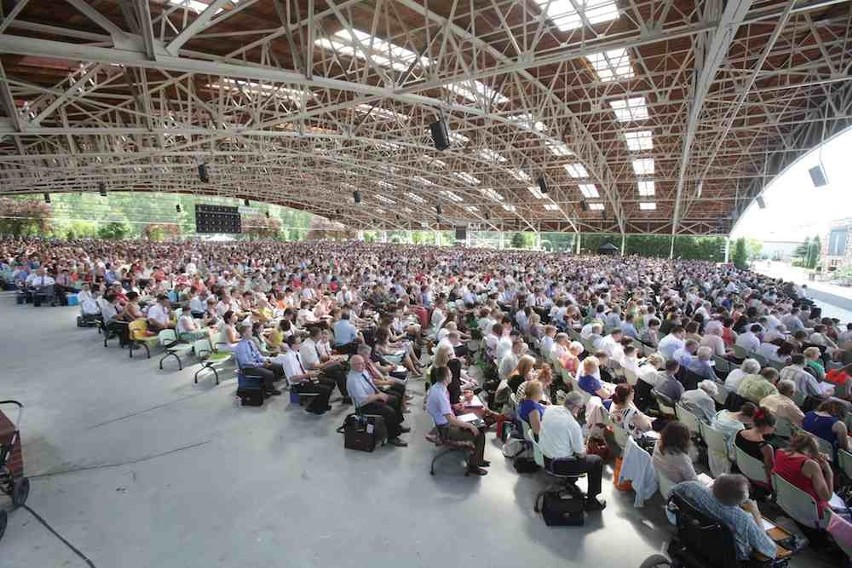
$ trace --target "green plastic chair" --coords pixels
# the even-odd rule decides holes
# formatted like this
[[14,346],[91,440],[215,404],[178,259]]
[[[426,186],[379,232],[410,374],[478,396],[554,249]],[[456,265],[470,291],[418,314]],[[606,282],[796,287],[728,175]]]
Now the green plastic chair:
[[217,368],[229,362],[233,359],[233,353],[224,351],[215,351],[209,338],[203,338],[196,341],[192,344],[192,350],[201,367],[195,372],[194,379],[194,383],[197,384],[199,374],[206,370],[212,371],[214,375],[216,384],[219,385],[219,374]]

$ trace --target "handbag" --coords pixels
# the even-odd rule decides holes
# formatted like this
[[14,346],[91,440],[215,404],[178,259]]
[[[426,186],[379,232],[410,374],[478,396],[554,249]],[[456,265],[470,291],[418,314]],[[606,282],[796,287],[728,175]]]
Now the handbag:
[[610,456],[610,448],[605,439],[589,437],[587,442],[586,449],[587,454],[600,456],[603,461],[607,461]]
[[382,446],[387,439],[387,430],[382,416],[366,416],[358,414],[351,414],[346,417],[343,425],[336,431],[344,434],[344,448],[368,452],[372,452],[378,446]]
[[535,512],[540,512],[547,526],[584,526],[584,504],[582,498],[569,492],[557,491],[547,491],[540,494],[536,501],[534,508]]

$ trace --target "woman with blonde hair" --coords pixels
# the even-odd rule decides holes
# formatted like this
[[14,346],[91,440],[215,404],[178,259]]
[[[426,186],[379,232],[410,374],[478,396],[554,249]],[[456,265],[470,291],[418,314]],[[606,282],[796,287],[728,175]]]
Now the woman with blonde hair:
[[578,382],[578,387],[591,395],[598,396],[602,399],[609,399],[613,393],[613,385],[602,382],[599,377],[600,367],[598,358],[594,356],[590,356],[581,361],[580,375]]
[[525,382],[524,399],[518,406],[518,416],[524,423],[529,424],[533,432],[538,437],[545,408],[540,402],[542,397],[543,391],[542,383],[535,379]]

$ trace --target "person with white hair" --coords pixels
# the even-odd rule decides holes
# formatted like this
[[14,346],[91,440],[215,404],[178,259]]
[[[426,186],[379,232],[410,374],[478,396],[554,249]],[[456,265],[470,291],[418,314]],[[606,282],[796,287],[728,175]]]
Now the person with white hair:
[[725,385],[728,389],[736,392],[742,379],[747,375],[752,374],[756,374],[760,372],[760,365],[758,361],[754,359],[745,359],[741,365],[740,368],[731,370],[731,371],[725,380]]
[[791,380],[784,379],[779,381],[777,385],[777,393],[769,395],[760,400],[760,407],[767,409],[771,412],[778,418],[784,418],[790,421],[794,425],[801,425],[804,416],[803,412],[792,399],[796,391],[796,384]]
[[707,380],[714,381],[718,381],[719,380],[713,368],[711,360],[713,352],[710,347],[703,346],[698,348],[696,355],[692,360],[688,367],[688,370]]
[[715,397],[718,393],[718,388],[715,382],[711,380],[704,380],[698,383],[698,388],[684,392],[681,398],[681,403],[700,420],[705,423],[709,424],[716,413]]
[[704,335],[699,343],[701,347],[709,347],[714,355],[722,357],[726,356],[729,352],[726,348],[722,337],[723,327],[715,319],[712,323],[716,323],[720,325],[709,326],[709,323],[705,330],[705,334]]

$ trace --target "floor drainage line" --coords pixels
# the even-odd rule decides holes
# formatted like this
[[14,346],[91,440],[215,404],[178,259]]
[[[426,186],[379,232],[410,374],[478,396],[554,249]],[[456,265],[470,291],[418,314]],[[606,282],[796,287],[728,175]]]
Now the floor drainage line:
[[80,558],[91,568],[96,568],[95,564],[82,552],[61,535],[42,517],[37,513],[28,505],[23,505],[24,510],[25,509],[49,531],[55,536]]
[[132,465],[185,450],[192,449],[207,444],[210,440],[176,448],[168,451],[146,456],[128,461],[110,464],[104,464],[74,468],[32,475],[28,475],[29,479],[37,479],[78,472],[101,469],[114,468],[128,465]]
[[111,419],[101,423],[96,424],[85,429],[90,430],[109,424],[127,419],[165,407],[185,400],[206,394],[204,391],[199,393],[195,393],[170,401],[166,402],[147,408],[119,417]]

